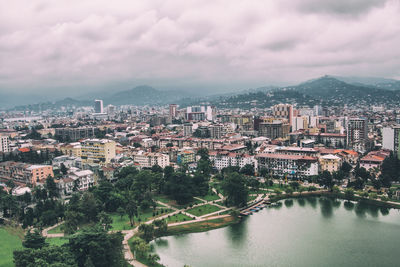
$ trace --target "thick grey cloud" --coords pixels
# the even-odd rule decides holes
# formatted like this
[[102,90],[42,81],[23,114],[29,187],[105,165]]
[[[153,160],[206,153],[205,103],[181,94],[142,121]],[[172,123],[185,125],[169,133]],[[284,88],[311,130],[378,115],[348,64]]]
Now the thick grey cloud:
[[36,90],[42,92],[65,93],[66,89],[72,93],[101,88],[115,88],[146,83],[154,86],[168,88],[244,88],[269,84],[296,82],[326,74],[360,76],[383,76],[391,78],[400,78],[400,4],[398,0],[339,0],[319,1],[315,0],[249,1],[220,0],[207,2],[194,0],[164,1],[99,0],[93,1],[72,0],[44,1],[0,0],[0,92],[17,91],[22,92]]

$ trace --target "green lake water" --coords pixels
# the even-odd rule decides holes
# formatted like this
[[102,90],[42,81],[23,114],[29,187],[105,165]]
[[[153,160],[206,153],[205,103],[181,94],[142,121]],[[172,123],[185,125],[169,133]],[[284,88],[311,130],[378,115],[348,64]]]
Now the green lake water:
[[400,266],[400,211],[395,209],[388,209],[366,204],[326,198],[308,197],[310,198],[282,200],[279,207],[264,209],[253,215],[243,219],[240,223],[223,228],[201,233],[186,234],[161,238],[152,242],[156,253],[161,257],[161,263],[169,267],[182,266],[187,263],[190,267],[253,266],[396,266]]

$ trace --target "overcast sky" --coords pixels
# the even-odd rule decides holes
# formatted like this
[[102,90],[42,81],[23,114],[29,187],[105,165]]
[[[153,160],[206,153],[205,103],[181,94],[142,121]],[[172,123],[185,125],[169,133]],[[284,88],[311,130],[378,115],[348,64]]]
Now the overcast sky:
[[290,84],[327,74],[353,76],[377,76],[400,79],[400,0],[259,0],[236,1],[232,0],[195,1],[187,0],[173,1],[125,0],[51,0],[47,1],[31,0],[0,0],[0,92],[40,92],[77,94],[95,90],[130,88],[140,84],[146,84],[159,88],[215,89],[222,90],[258,87],[271,84]]

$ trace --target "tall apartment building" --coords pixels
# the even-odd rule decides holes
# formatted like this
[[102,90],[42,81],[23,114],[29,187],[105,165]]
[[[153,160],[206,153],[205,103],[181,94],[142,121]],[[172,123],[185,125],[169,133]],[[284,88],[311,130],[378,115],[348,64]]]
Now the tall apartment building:
[[215,139],[219,139],[222,138],[224,129],[224,126],[221,124],[217,124],[219,125],[212,125],[208,127],[209,133],[211,138]]
[[395,155],[400,158],[400,150],[399,148],[400,144],[399,139],[400,141],[400,125],[391,125],[393,126],[384,127],[382,130],[382,139],[383,137],[382,143],[382,147],[383,149],[387,149],[393,151]]
[[95,100],[95,106],[94,104],[95,113],[104,113],[103,104],[103,100]]
[[186,136],[191,136],[193,132],[193,125],[190,123],[185,123],[183,126],[183,135]]
[[83,164],[88,163],[97,163],[103,165],[111,162],[111,161],[116,155],[116,144],[114,141],[105,139],[88,139],[81,142],[82,149],[81,156]]
[[94,138],[96,133],[98,129],[94,127],[81,127],[77,128],[56,128],[55,131],[55,135],[58,136],[61,140],[66,141],[77,141],[81,139],[83,139]]
[[10,148],[9,137],[4,135],[0,135],[0,152],[6,153],[10,152]]
[[367,123],[367,119],[365,118],[350,118],[348,119],[347,128],[347,146],[352,149],[358,152],[362,153],[366,152],[367,148],[368,138]]
[[290,125],[292,124],[293,110],[293,106],[290,104],[277,104],[279,105],[274,105],[272,108],[273,116],[278,119],[287,119]]
[[176,104],[170,104],[169,107],[169,114],[170,118],[176,118],[177,116],[177,109],[178,105]]
[[275,120],[271,122],[264,122],[259,124],[259,136],[263,136],[267,137],[271,139],[283,138],[287,138],[290,130],[290,128],[289,124],[283,121],[277,120]]

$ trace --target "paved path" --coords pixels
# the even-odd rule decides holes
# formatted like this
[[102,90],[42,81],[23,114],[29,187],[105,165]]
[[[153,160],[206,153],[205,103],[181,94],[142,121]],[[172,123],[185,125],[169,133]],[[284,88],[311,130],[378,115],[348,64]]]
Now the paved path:
[[42,231],[42,235],[45,237],[51,238],[56,237],[63,237],[64,235],[64,233],[60,233],[50,234],[47,232],[55,228],[64,223],[64,221],[59,223],[58,223],[52,226],[47,228]]

